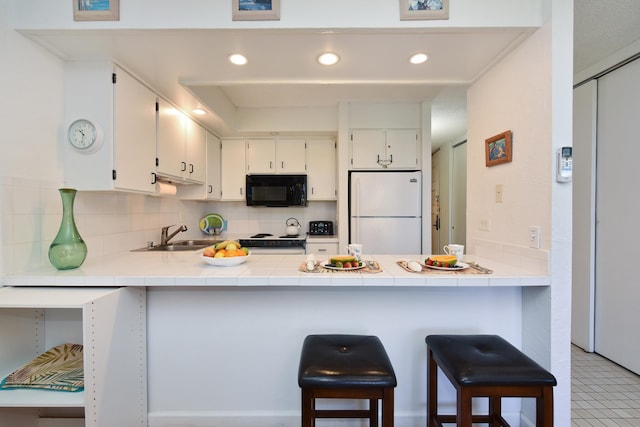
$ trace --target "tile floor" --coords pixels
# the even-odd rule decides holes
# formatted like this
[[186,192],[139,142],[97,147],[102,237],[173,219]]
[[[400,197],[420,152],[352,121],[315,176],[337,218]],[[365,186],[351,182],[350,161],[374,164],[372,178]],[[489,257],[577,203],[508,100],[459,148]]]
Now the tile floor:
[[640,427],[640,377],[603,357],[595,353],[587,353],[577,346],[572,346],[572,370],[571,374],[572,382],[572,427],[614,426],[635,427]]

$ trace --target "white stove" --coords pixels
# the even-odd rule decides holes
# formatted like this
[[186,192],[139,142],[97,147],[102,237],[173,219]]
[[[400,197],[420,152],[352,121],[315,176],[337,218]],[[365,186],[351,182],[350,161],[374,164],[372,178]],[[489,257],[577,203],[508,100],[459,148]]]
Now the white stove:
[[247,247],[253,254],[304,254],[305,252],[306,237],[298,235],[299,236],[291,236],[287,235],[281,236],[277,236],[267,233],[260,233],[251,236],[245,239],[239,239],[239,243],[244,247]]

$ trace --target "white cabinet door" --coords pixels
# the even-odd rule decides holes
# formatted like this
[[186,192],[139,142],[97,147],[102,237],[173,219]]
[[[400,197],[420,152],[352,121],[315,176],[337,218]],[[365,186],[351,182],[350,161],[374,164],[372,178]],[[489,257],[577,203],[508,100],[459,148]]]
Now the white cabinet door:
[[386,131],[386,159],[391,162],[388,167],[390,169],[418,169],[418,132],[414,129],[390,129]]
[[187,170],[187,165],[185,157],[185,126],[186,116],[165,100],[160,98],[158,101],[158,110],[157,165],[157,173],[160,175],[180,179]]
[[230,201],[239,201],[246,200],[245,191],[245,140],[222,140],[221,160],[222,190],[221,200]]
[[380,169],[379,160],[385,158],[385,131],[380,129],[374,129],[370,130],[352,130],[350,143],[351,147],[351,169]]
[[296,174],[305,173],[305,140],[297,139],[285,139],[281,140],[267,139],[251,139],[247,141],[247,173],[254,174],[271,174],[275,173],[288,174]]
[[297,139],[285,139],[276,141],[276,172],[283,174],[304,174],[306,169],[306,157],[305,140]]
[[306,149],[307,161],[308,189],[307,200],[336,200],[337,195],[336,184],[336,148],[335,141],[330,138],[325,140],[308,140]]
[[207,159],[206,174],[207,178],[206,191],[206,198],[210,200],[220,200],[222,190],[221,185],[221,149],[222,145],[219,139],[209,132],[206,132],[206,143]]
[[115,121],[114,130],[114,187],[118,189],[147,192],[154,192],[153,175],[156,170],[155,162],[156,142],[156,113],[155,109],[156,95],[126,72],[121,72],[116,69],[116,74],[114,112]]
[[186,118],[186,125],[185,150],[185,155],[187,167],[182,177],[194,183],[204,183],[206,179],[206,130],[193,120]]
[[360,129],[351,131],[351,169],[409,169],[414,170],[419,169],[419,154],[418,131],[414,129]]
[[276,172],[276,142],[272,139],[249,139],[246,144],[247,156],[246,169],[248,174],[270,174]]
[[65,186],[73,187],[80,191],[110,191],[114,190],[153,194],[155,188],[154,183],[156,148],[156,97],[151,90],[127,73],[109,61],[94,61],[88,62],[75,61],[64,64],[64,80],[65,90],[64,97],[65,127],[75,120],[83,118],[91,120],[103,129],[104,143],[99,149],[88,154],[74,149],[68,142],[66,133],[61,147],[63,156]]

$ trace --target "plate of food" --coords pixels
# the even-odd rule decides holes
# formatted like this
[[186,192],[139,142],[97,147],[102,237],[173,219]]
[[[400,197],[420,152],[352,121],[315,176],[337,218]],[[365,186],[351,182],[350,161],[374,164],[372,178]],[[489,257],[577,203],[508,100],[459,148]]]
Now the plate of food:
[[358,270],[367,266],[355,258],[356,257],[345,255],[340,255],[332,257],[327,261],[321,263],[322,267],[332,270],[349,271],[354,270]]
[[436,270],[449,271],[463,270],[469,268],[468,264],[461,262],[459,262],[452,266],[443,266],[445,267],[436,266],[425,264],[425,267]]
[[431,269],[438,270],[448,271],[463,270],[470,267],[468,264],[458,261],[456,255],[437,255],[426,258],[424,266]]
[[331,263],[327,261],[322,263],[321,262],[321,266],[327,269],[332,270],[347,271],[358,270],[362,269],[366,267],[366,265],[362,265],[346,267],[342,265],[331,264]]

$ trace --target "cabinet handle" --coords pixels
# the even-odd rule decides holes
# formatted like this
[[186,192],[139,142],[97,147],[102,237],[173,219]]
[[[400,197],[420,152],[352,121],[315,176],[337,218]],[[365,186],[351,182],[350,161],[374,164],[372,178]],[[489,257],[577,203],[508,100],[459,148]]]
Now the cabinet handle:
[[240,191],[240,195],[243,195],[243,189],[241,186]]
[[181,162],[182,167],[181,170],[181,171],[185,172],[183,171],[187,171],[186,170],[187,165],[186,162]]
[[155,173],[151,173],[153,179],[152,180],[151,184],[156,184],[157,182],[157,174]]
[[192,164],[190,164],[190,173],[194,173],[194,165]]
[[390,158],[389,163],[393,163],[393,156],[394,155],[390,154]]
[[314,194],[314,187],[311,188],[311,193]]
[[320,248],[319,247],[318,252],[327,252],[327,249],[325,248]]
[[209,187],[209,189],[208,193],[211,194],[212,194],[213,190],[213,189],[212,185],[207,186]]
[[273,163],[274,162],[270,161],[270,165],[269,169],[273,169]]
[[281,164],[281,169],[284,169],[284,161],[282,161]]

